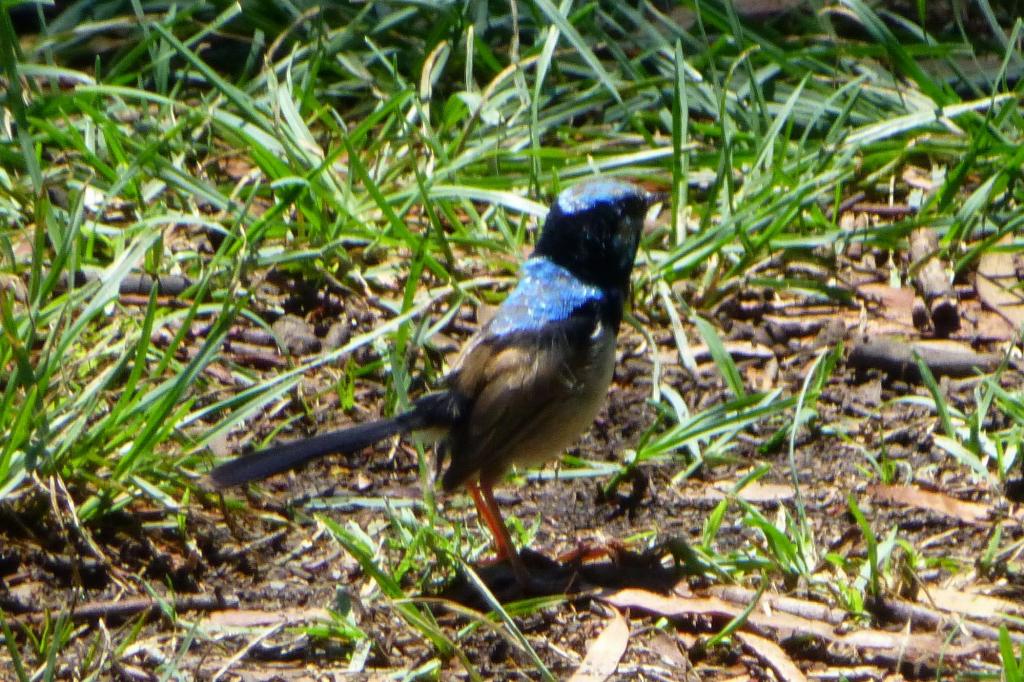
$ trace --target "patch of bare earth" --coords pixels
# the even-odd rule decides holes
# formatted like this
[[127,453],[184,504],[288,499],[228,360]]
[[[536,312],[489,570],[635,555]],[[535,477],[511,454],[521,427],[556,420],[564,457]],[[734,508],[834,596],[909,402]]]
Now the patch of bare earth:
[[[839,287],[852,296],[844,305],[811,295],[740,290],[716,303],[711,313],[750,390],[798,394],[817,355],[842,340],[848,349],[816,403],[817,417],[797,433],[794,452],[799,489],[818,553],[808,579],[765,563],[765,537],[744,521],[746,504],[771,520],[795,515],[796,499],[785,438],[774,449],[760,449],[785,422],[762,423],[736,439],[726,455],[679,477],[693,463],[688,453],[644,465],[610,497],[600,492],[608,478],[519,479],[498,494],[504,511],[537,530],[531,549],[549,558],[577,554],[569,569],[571,595],[515,619],[526,638],[555,676],[580,679],[887,679],[997,670],[999,625],[1021,643],[1021,576],[1017,554],[983,562],[998,531],[998,548],[1021,545],[1020,508],[988,477],[973,472],[936,441],[945,435],[932,410],[897,398],[929,395],[906,358],[906,342],[929,341],[940,335],[926,316],[915,323],[915,292],[888,286],[889,254],[854,249],[836,262],[764,263],[757,274],[811,278]],[[366,501],[387,500],[393,509],[419,506],[423,499],[416,449],[406,444],[386,443],[347,461],[329,460],[271,481],[247,498],[233,492],[230,508],[199,490],[179,519],[137,504],[86,529],[69,522],[68,506],[77,495],[48,480],[0,507],[0,606],[13,629],[69,614],[77,626],[63,652],[68,669],[135,633],[114,668],[125,679],[153,679],[156,666],[168,663],[198,679],[323,679],[344,673],[372,679],[428,663],[435,651],[408,627],[353,558],[312,517],[309,500],[328,500],[319,513],[375,534],[391,524],[389,512]],[[623,328],[616,382],[604,411],[573,453],[587,460],[618,461],[660,417],[650,401],[655,357],[662,382],[682,395],[693,414],[729,397],[694,328],[685,326],[697,372],[684,369],[669,318],[656,304],[639,317],[656,345],[631,328]],[[408,595],[428,597],[435,619],[481,675],[508,678],[534,669],[527,655],[499,627],[476,626],[449,598],[479,607],[479,596],[442,564],[403,574]],[[982,302],[973,274],[953,290],[960,328],[942,332],[947,344],[933,371],[951,408],[976,411],[977,372],[956,373],[939,361],[974,363],[985,372],[1010,339],[1008,313]],[[299,319],[297,349],[309,353],[376,324],[384,313],[361,297],[347,298],[325,285],[304,288],[281,306]],[[307,413],[281,434],[291,438],[378,415],[385,390],[384,376],[357,384],[354,409],[341,415],[333,390],[342,372],[329,366],[308,377],[303,390]],[[894,530],[898,542],[877,599],[867,598],[859,615],[844,607],[836,563],[866,557],[870,549],[850,509],[852,496],[881,542]],[[751,566],[719,578],[692,554],[713,508],[732,498],[712,549]],[[225,353],[271,375],[290,360],[240,327]],[[484,538],[465,496],[438,497],[439,513],[470,534],[461,546],[481,548]],[[257,420],[223,448],[234,453],[301,411],[294,403]],[[331,624],[331,608],[349,611],[366,640],[312,637],[307,626]],[[471,310],[445,331],[452,337],[426,353],[436,367],[476,325]],[[734,484],[763,463],[771,471],[735,496]],[[1012,364],[998,375],[1003,388],[1018,390],[1022,378]],[[737,619],[741,623],[725,644],[707,646],[710,637]],[[496,590],[509,589],[498,569],[477,562]],[[455,656],[439,674],[448,679],[466,674]],[[402,551],[386,544],[382,563],[396,566]],[[580,554],[581,545],[611,544],[608,554]],[[985,427],[1001,429],[1004,418],[991,409]],[[883,462],[892,476],[882,477],[867,455]],[[865,346],[865,338],[888,340],[890,347]],[[332,328],[331,319],[345,319],[349,329]]]

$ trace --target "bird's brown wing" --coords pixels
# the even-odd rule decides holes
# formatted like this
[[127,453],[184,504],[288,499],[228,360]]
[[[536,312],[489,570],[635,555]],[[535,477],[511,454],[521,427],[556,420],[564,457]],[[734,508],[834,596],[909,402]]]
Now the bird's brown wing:
[[[601,324],[591,316],[578,316],[551,325],[541,334],[505,335],[495,338],[483,334],[467,349],[450,381],[452,390],[469,398],[467,412],[450,433],[448,443],[451,463],[442,481],[448,491],[476,477],[492,482],[499,477],[516,461],[535,460],[555,455],[563,444],[565,434],[559,433],[560,414],[578,398],[594,359],[589,339]],[[552,453],[537,452],[535,445],[524,452],[524,444],[542,441],[548,433],[554,448]]]

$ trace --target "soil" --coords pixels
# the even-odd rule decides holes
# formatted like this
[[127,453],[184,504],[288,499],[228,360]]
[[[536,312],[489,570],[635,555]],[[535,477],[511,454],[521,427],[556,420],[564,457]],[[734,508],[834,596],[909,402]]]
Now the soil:
[[[503,512],[533,531],[526,558],[537,578],[525,593],[504,565],[488,564],[488,541],[465,494],[424,496],[431,470],[413,444],[388,442],[346,460],[328,459],[222,499],[200,487],[175,515],[139,502],[78,528],[67,508],[82,496],[48,480],[0,507],[0,607],[9,626],[41,631],[43,620],[74,613],[60,667],[66,676],[101,655],[114,657],[113,678],[155,679],[158,666],[198,679],[280,679],[380,678],[414,670],[446,679],[468,677],[466,662],[483,678],[538,678],[534,662],[500,624],[471,611],[487,608],[480,590],[460,572],[458,557],[468,561],[503,603],[548,592],[549,600],[513,610],[516,626],[556,678],[577,672],[593,641],[623,614],[628,634],[616,645],[612,633],[595,648],[625,646],[621,658],[604,664],[616,679],[798,679],[865,679],[924,678],[998,670],[997,626],[1019,627],[998,606],[1022,601],[1020,505],[997,483],[952,456],[926,386],[877,371],[852,368],[841,357],[794,442],[795,471],[816,553],[803,573],[773,559],[769,537],[751,518],[757,514],[791,537],[798,504],[789,457],[789,423],[793,410],[743,428],[720,449],[712,439],[640,464],[611,492],[608,475],[580,475],[572,460],[617,464],[646,437],[671,429],[675,419],[652,400],[653,377],[680,395],[693,415],[733,398],[693,325],[682,325],[696,358],[695,369],[682,366],[673,325],[655,293],[640,285],[635,326],[625,323],[619,341],[619,364],[605,409],[552,477],[517,474],[497,492]],[[821,352],[892,332],[916,340],[933,335],[914,326],[904,290],[888,290],[880,273],[849,259],[838,268],[852,298],[841,304],[810,294],[739,291],[722,296],[707,312],[735,359],[747,391],[780,391],[778,400],[800,395]],[[389,386],[384,372],[359,379],[350,411],[337,407],[338,365],[310,373],[303,386],[308,413],[297,399],[258,418],[224,444],[225,454],[239,452],[292,418],[279,438],[300,437],[380,415]],[[367,299],[346,300],[324,287],[269,284],[299,320],[297,336],[340,343],[332,315],[353,321],[352,335],[370,329],[386,316]],[[419,533],[408,556],[396,541],[385,541],[377,558],[410,601],[392,601],[315,514],[363,532],[372,541]],[[963,352],[1000,349],[1008,336],[966,283],[958,289],[964,323],[951,338]],[[871,579],[859,571],[872,550],[851,508],[851,498],[882,545],[894,534],[897,544],[881,580],[879,597],[854,606],[840,583]],[[410,367],[438,366],[476,326],[476,312],[467,308]],[[402,603],[418,606],[464,654],[436,661],[438,648],[400,616]],[[726,588],[764,589],[761,601],[735,636],[708,643],[733,618]],[[938,378],[950,408],[974,414],[983,378]],[[225,350],[269,378],[292,360],[276,349],[252,351],[238,342]],[[824,635],[808,635],[811,606],[839,609]],[[950,654],[898,646],[909,635],[938,636]],[[706,558],[699,548],[709,519],[726,498],[729,502]],[[1021,374],[1011,367],[991,379],[1008,391],[1021,389]],[[1009,428],[1010,418],[992,407],[982,421],[988,431]],[[791,597],[799,616],[764,606],[766,595]],[[436,535],[458,532],[457,555],[440,548]],[[760,466],[768,470],[737,497],[730,491]],[[857,644],[856,634],[892,639],[875,645]],[[996,599],[994,612],[982,612],[981,597]],[[366,638],[342,636],[356,626]],[[674,292],[696,304],[693,291]]]

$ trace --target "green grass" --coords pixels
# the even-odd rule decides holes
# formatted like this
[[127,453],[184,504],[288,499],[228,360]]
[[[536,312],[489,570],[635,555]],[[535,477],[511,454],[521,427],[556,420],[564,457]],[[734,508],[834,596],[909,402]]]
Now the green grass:
[[[957,23],[929,28],[859,0],[846,0],[781,20],[749,20],[728,4],[699,2],[692,26],[652,6],[536,2],[510,7],[500,3],[260,3],[79,3],[43,20],[40,31],[18,36],[7,12],[35,18],[36,6],[6,2],[0,33],[0,456],[0,504],[19,510],[46,490],[60,499],[60,522],[87,541],[120,512],[156,511],[188,545],[190,508],[217,509],[195,482],[223,453],[273,440],[278,432],[251,437],[247,424],[271,411],[288,424],[316,428],[326,394],[304,390],[303,377],[328,371],[342,407],[357,419],[355,388],[380,387],[381,413],[394,412],[443,376],[445,331],[464,309],[501,301],[546,205],[562,186],[595,174],[630,176],[672,191],[673,205],[642,245],[630,322],[645,335],[644,320],[672,334],[674,364],[694,368],[691,345],[706,345],[720,374],[723,400],[698,409],[667,383],[656,351],[650,400],[659,418],[620,462],[567,460],[571,474],[616,481],[634,468],[672,467],[675,483],[741,456],[750,439],[786,445],[789,459],[773,465],[796,484],[800,434],[839,426],[821,424],[816,406],[838,358],[822,353],[801,390],[748,386],[723,341],[721,305],[750,290],[843,304],[854,301],[851,288],[824,273],[834,256],[853,244],[890,253],[919,225],[939,230],[942,252],[962,275],[1004,234],[1018,252],[1024,215],[1021,21],[1008,22],[986,1],[978,3],[985,39]],[[874,529],[855,492],[847,504],[869,550],[863,557],[829,552],[808,521],[797,485],[796,503],[771,519],[733,495],[716,507],[697,546],[708,580],[803,586],[861,617],[868,599],[894,589],[896,556],[913,558],[897,533]],[[342,502],[382,506],[382,525],[371,530],[325,518],[323,522],[375,583],[375,593],[437,656],[420,671],[435,676],[454,658],[479,675],[460,643],[471,632],[441,627],[415,596],[487,551],[487,536],[448,521],[427,487],[425,504],[405,509],[378,500]],[[345,344],[268,372],[241,361],[227,344],[238,327],[269,328],[283,308],[262,294],[269,273],[313,284],[374,309],[382,324],[357,328]],[[998,489],[1019,470],[1024,398],[995,377],[979,383],[972,405],[949,405],[934,378],[917,402],[936,414],[936,446],[962,470]],[[844,231],[830,216],[844,198],[860,190],[880,201],[909,199],[899,175],[909,164],[935,170],[936,185],[914,215],[866,230]],[[57,676],[57,653],[71,634],[63,619],[10,634],[11,619],[0,612],[7,647],[20,678]],[[516,625],[517,608],[490,599],[498,615],[478,622],[503,634],[537,676],[553,675]],[[182,295],[127,302],[118,292],[126,276],[184,274],[192,284]],[[743,549],[719,547],[718,532],[727,517],[756,539]],[[316,636],[358,642],[363,627],[339,610],[336,624]],[[1019,650],[1008,637],[999,643],[1006,679],[1020,678]],[[82,677],[106,675],[109,655],[79,662]],[[865,449],[865,456],[884,481],[886,454]],[[515,519],[519,540],[532,536],[534,519]],[[1008,538],[989,558],[1006,561],[1016,542]],[[232,492],[231,514],[249,513]],[[421,450],[421,480],[431,478]],[[656,532],[636,529],[653,546]]]

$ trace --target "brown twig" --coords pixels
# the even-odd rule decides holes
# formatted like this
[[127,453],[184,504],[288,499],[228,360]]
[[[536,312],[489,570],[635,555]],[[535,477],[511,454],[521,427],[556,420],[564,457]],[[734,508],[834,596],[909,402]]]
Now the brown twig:
[[[69,615],[75,621],[103,619],[123,619],[144,613],[157,614],[161,612],[163,602],[149,597],[133,597],[119,600],[89,601],[73,607]],[[179,596],[167,601],[175,612],[192,611],[214,611],[237,607],[239,603],[237,598],[215,595],[197,595]],[[53,616],[52,611],[35,611],[12,619],[16,624],[38,624]]]
[[897,218],[913,214],[917,212],[916,208],[906,204],[887,204],[872,202],[857,202],[851,206],[849,210],[856,212],[866,213],[883,217]]
[[[760,599],[760,603],[774,610],[783,612],[813,620],[825,622],[835,625],[841,624],[846,619],[846,613],[838,609],[834,609],[823,604],[781,595],[763,594]],[[757,591],[736,586],[729,586],[714,586],[708,589],[709,593],[729,602],[742,605],[749,604],[757,595]]]
[[916,383],[922,379],[915,358],[915,352],[933,374],[955,377],[970,377],[982,372],[991,372],[998,368],[1004,358],[1000,354],[990,353],[981,354],[968,349],[960,350],[951,350],[924,345],[907,343],[892,337],[885,337],[858,342],[851,350],[848,360],[849,365],[859,370],[878,369],[894,378]]
[[841,215],[863,200],[867,195],[863,192],[858,192],[853,195],[845,199],[834,209],[832,205],[828,205],[825,209],[826,216],[832,221],[837,216]]
[[[954,626],[958,626],[974,637],[995,641],[999,641],[1000,633],[998,628],[942,613],[920,604],[890,599],[875,601],[872,610],[876,615],[887,620],[897,622],[909,622],[911,626],[937,630],[941,630]],[[1013,631],[1008,631],[1009,638],[1017,644],[1024,643],[1024,634]]]

